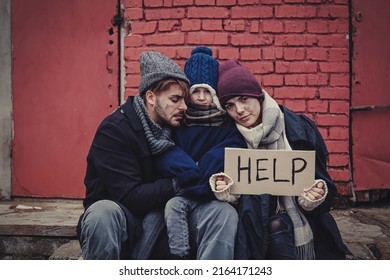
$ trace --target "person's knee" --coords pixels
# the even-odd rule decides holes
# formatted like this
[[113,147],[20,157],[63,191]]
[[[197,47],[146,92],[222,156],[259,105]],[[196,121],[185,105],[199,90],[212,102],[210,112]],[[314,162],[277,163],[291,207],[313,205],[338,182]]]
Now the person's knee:
[[186,212],[187,205],[186,204],[183,197],[174,197],[170,199],[166,204],[164,212],[165,212],[165,219],[169,218],[173,213],[182,213]]
[[271,218],[268,224],[268,229],[270,234],[272,234],[288,230],[288,226],[284,220],[281,217],[277,216]]
[[213,201],[213,204],[209,208],[211,213],[215,218],[215,222],[219,223],[221,225],[227,225],[236,227],[238,222],[238,215],[236,210],[229,204],[225,202],[215,201]]
[[126,222],[125,216],[123,211],[118,204],[112,201],[108,200],[102,200],[96,202],[89,207],[86,211],[83,218],[82,227],[86,225],[92,226],[95,228],[99,228],[103,229],[112,227],[112,226],[116,225],[120,227],[124,227]]

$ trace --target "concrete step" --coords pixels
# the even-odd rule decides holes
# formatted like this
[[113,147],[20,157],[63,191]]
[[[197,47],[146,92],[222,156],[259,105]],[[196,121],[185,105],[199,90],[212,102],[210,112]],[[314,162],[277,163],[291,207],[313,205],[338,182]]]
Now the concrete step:
[[[0,201],[0,259],[48,259],[55,254],[53,258],[59,256],[65,245],[71,242],[72,245],[77,244],[77,235],[76,228],[79,217],[83,211],[82,200],[60,199],[27,199],[19,198],[14,200]],[[81,253],[76,250],[67,259],[74,259],[77,254],[81,257]],[[61,250],[57,253],[60,248]]]
[[[83,211],[82,200],[36,199],[14,199],[7,201],[0,201],[0,259],[36,259],[69,260],[81,259],[81,250],[77,238],[76,228],[79,217]],[[390,201],[380,205],[374,205],[370,204],[366,206],[340,209],[334,209],[331,213],[334,217],[339,227],[344,241],[353,254],[349,259],[360,260],[390,259]]]

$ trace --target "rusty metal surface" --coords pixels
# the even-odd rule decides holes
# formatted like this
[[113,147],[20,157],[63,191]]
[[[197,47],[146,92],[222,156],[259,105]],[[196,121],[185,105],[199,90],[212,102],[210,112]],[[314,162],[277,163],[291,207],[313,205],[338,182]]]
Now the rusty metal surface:
[[390,3],[385,0],[366,1],[362,0],[352,0],[352,7],[353,45],[352,78],[351,113],[352,123],[352,159],[354,190],[359,191],[385,189],[390,188],[390,150],[387,145],[390,141],[390,97],[388,83],[390,76],[390,36],[388,35]]
[[390,3],[386,0],[376,0],[372,1],[360,0],[352,0],[353,6],[352,22],[354,30],[353,35],[353,59],[352,63],[353,71],[352,79],[353,92],[351,98],[352,106],[382,105],[390,105],[390,97],[388,85],[390,77],[390,38],[388,29],[390,25],[390,20],[389,16],[390,10]]
[[354,164],[354,179],[355,191],[366,190],[371,190],[389,188],[390,176],[390,165],[389,132],[389,117],[390,115],[388,110],[376,110],[369,113],[365,112],[355,112],[353,117],[354,125],[354,152],[353,156]]
[[12,38],[13,50],[12,55],[13,79],[12,83],[14,124],[12,196],[48,197],[84,197],[83,179],[85,170],[86,156],[96,128],[100,121],[118,105],[118,71],[117,36],[113,30],[111,20],[116,12],[117,0],[73,0],[65,1],[35,0],[31,1],[13,0],[12,5]]

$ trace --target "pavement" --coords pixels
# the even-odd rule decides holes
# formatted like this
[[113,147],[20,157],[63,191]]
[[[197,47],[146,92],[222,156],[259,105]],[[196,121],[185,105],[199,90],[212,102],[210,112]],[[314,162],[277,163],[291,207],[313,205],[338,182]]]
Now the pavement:
[[331,211],[331,213],[335,219],[338,225],[344,242],[353,254],[353,256],[348,256],[348,259],[371,260],[390,260],[390,201],[384,201],[386,202],[367,203],[341,209],[335,209]]
[[[81,251],[76,236],[76,227],[78,219],[83,210],[82,200],[36,199],[17,199],[15,200],[0,201],[0,259],[81,259]],[[353,260],[390,260],[390,198],[386,201],[350,206],[346,203],[336,206],[331,212],[339,227],[344,242],[353,254],[347,258]]]

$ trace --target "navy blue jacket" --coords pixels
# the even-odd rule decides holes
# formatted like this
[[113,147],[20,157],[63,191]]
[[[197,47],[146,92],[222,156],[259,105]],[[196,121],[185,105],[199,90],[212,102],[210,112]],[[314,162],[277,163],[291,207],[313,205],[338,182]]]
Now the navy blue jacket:
[[[285,107],[281,106],[280,107],[284,114],[287,139],[293,150],[314,150],[316,154],[315,178],[326,181],[328,188],[328,194],[324,202],[314,210],[309,212],[302,210],[310,225],[313,232],[316,257],[318,259],[342,259],[350,252],[343,242],[337,225],[333,218],[329,213],[333,199],[337,193],[337,188],[327,172],[326,160],[328,153],[326,146],[322,137],[316,126],[310,119],[303,115],[297,115]],[[268,222],[270,215],[270,209],[271,195],[243,195],[238,206],[239,218],[235,256],[238,259],[265,259],[268,245]]]
[[178,178],[178,184],[182,189],[181,195],[192,199],[205,201],[215,199],[209,185],[209,180],[210,176],[224,170],[224,153],[225,147],[246,148],[246,143],[244,139],[237,129],[233,121],[229,117],[221,126],[181,126],[175,130],[175,139],[176,147],[164,153],[156,158],[156,168],[162,176]]

